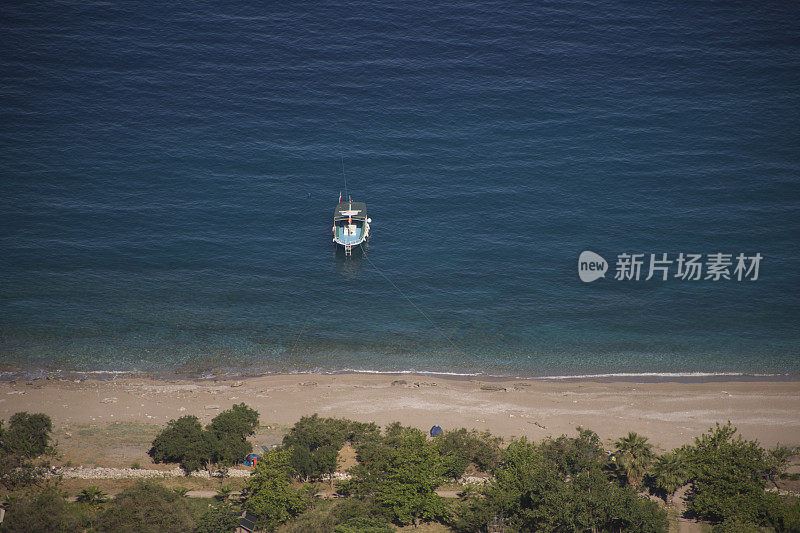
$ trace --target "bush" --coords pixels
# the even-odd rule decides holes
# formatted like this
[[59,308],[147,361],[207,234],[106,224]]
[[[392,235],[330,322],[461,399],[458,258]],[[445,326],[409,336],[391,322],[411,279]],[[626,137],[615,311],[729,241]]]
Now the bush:
[[194,521],[190,512],[187,502],[174,491],[154,482],[140,482],[135,486],[125,490],[119,494],[108,504],[98,528],[99,531],[175,532],[191,532],[194,528]]
[[201,514],[197,522],[195,533],[225,533],[235,531],[239,523],[238,518],[239,514],[229,503],[225,502],[215,506],[209,506],[207,510]]
[[366,517],[359,517],[350,519],[345,522],[334,527],[334,533],[392,533],[397,530],[389,524],[383,522],[377,519]]
[[13,532],[60,531],[58,532],[82,531],[81,522],[79,516],[69,510],[67,502],[62,494],[57,491],[55,487],[48,486],[42,489],[31,490],[24,494],[10,497],[5,505],[6,515],[2,527],[3,531]]

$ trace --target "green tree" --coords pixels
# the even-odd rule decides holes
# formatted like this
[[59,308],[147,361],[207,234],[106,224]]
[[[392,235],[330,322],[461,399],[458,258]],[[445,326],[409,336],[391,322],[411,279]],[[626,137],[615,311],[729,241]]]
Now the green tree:
[[148,453],[156,463],[178,463],[187,474],[213,465],[225,467],[238,463],[252,451],[252,444],[247,441],[247,437],[253,434],[258,424],[258,413],[242,403],[218,414],[204,430],[197,417],[189,415],[170,421],[165,429],[156,436]]
[[648,468],[654,457],[654,455],[651,444],[647,443],[647,438],[634,432],[630,432],[627,436],[617,440],[614,457],[618,466],[631,487],[635,488],[640,485]]
[[247,482],[246,490],[248,497],[244,505],[249,510],[259,517],[259,524],[271,530],[293,517],[297,516],[305,510],[307,503],[300,492],[291,485],[292,469],[290,463],[292,452],[290,448],[279,448],[267,452],[258,463],[254,472]]
[[211,449],[198,418],[192,415],[188,415],[175,420],[171,420],[165,429],[156,436],[148,453],[156,463],[179,463],[181,467],[187,474],[205,467],[211,461]]
[[340,485],[340,492],[354,495],[365,501],[372,501],[389,520],[401,525],[439,519],[446,516],[447,510],[443,500],[434,492],[443,480],[438,450],[432,442],[427,441],[424,433],[417,429],[395,423],[388,427],[385,436],[368,438],[357,447],[357,457],[360,464],[351,469],[352,479]]
[[171,490],[159,484],[152,482],[141,482],[136,485],[121,492],[108,504],[99,525],[98,530],[111,532],[134,531],[143,533],[158,532],[191,532],[194,528],[194,522],[186,500]]
[[777,445],[776,447],[768,451],[766,455],[766,467],[765,474],[776,489],[778,488],[777,481],[778,477],[785,472],[790,463],[791,458],[793,454],[792,450],[785,446]]
[[504,455],[502,464],[496,469],[494,481],[482,490],[482,497],[468,498],[454,513],[458,517],[452,524],[457,531],[468,532],[485,531],[488,523],[498,518],[513,531],[530,531],[534,532],[567,531],[666,532],[668,523],[665,512],[648,499],[639,497],[630,487],[621,487],[610,480],[603,469],[604,461],[593,457],[578,460],[582,454],[577,454],[570,461],[560,462],[553,452],[560,448],[574,452],[583,448],[596,451],[599,443],[595,442],[590,433],[583,433],[571,442],[546,441],[540,448],[524,439],[510,443]]
[[648,483],[653,493],[658,495],[664,499],[665,503],[671,504],[674,493],[689,481],[689,470],[685,455],[678,450],[673,450],[672,452],[666,453],[656,458],[648,477]]
[[252,444],[245,439],[253,434],[258,426],[259,417],[258,412],[241,403],[217,415],[207,427],[204,436],[210,451],[209,462],[216,465],[230,466],[241,462],[245,456],[252,452]]
[[202,513],[197,522],[195,533],[225,533],[235,531],[239,523],[237,511],[228,502],[224,502],[218,505],[209,506],[207,510]]
[[50,445],[52,426],[52,422],[49,416],[41,413],[31,414],[24,412],[17,412],[9,419],[9,428],[4,430],[0,424],[0,441],[3,453],[16,455],[31,459],[41,456],[51,450]]
[[470,464],[474,464],[479,471],[489,471],[498,464],[503,451],[500,446],[502,439],[494,436],[487,432],[468,431],[464,428],[454,430],[448,431],[434,439],[435,446],[440,455],[443,469],[443,475],[448,478],[457,479],[461,478]]
[[578,433],[577,437],[569,437],[562,435],[555,439],[549,438],[538,445],[544,459],[556,465],[559,473],[565,476],[574,476],[593,468],[604,468],[608,462],[608,455],[603,448],[599,436],[594,432],[579,426],[575,429]]
[[375,494],[376,501],[379,505],[388,510],[393,521],[401,525],[412,524],[417,525],[419,521],[432,521],[446,516],[446,508],[442,499],[434,492],[442,482],[438,452],[427,441],[423,432],[416,430],[407,435],[402,441],[390,449],[381,468],[383,473]]
[[372,423],[361,423],[346,419],[326,418],[315,415],[303,417],[292,427],[283,440],[283,445],[294,450],[291,463],[297,475],[303,480],[320,479],[325,475],[331,475],[330,467],[333,463],[333,449],[337,455],[345,443],[357,444],[369,438],[373,438],[379,434],[378,427]]
[[338,466],[338,460],[339,450],[332,446],[323,446],[316,450],[312,458],[313,471],[318,472],[322,475],[327,475],[331,483],[332,483],[334,473],[335,473]]
[[733,517],[741,522],[761,523],[763,519],[763,500],[767,462],[764,450],[754,441],[746,441],[736,434],[736,428],[729,423],[722,426],[718,424],[700,437],[695,439],[695,443],[689,455],[689,459],[693,474],[692,486],[687,496],[687,512],[692,516],[717,523]]
[[44,414],[30,414],[26,412],[17,412],[11,418],[7,429],[0,420],[0,484],[11,490],[37,482],[42,481],[48,473],[48,464],[46,457],[55,455],[55,446],[50,445],[51,439],[52,423],[50,417]]

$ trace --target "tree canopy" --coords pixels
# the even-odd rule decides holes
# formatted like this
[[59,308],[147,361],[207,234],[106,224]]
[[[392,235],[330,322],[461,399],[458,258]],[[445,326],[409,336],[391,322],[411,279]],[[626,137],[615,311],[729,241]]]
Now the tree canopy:
[[307,504],[301,492],[292,486],[291,448],[277,448],[266,453],[258,463],[253,474],[249,479],[246,486],[247,500],[244,507],[259,517],[259,526],[271,529],[300,514],[306,508]]
[[259,414],[255,411],[242,403],[218,414],[204,430],[197,416],[188,415],[169,422],[166,428],[156,436],[148,453],[156,463],[178,463],[187,474],[212,465],[233,465],[243,460],[252,450],[252,445],[246,438],[253,434],[258,425]]
[[665,532],[667,528],[666,513],[654,502],[639,496],[629,487],[622,487],[609,477],[607,466],[608,459],[595,433],[579,429],[579,436],[575,438],[565,437],[545,441],[539,446],[524,439],[510,443],[503,456],[502,464],[495,470],[495,480],[463,503],[457,511],[453,525],[458,531],[469,532],[484,531],[490,522],[497,519],[513,530],[524,531],[591,531]]
[[310,416],[302,417],[289,431],[283,438],[283,445],[292,448],[291,464],[296,474],[304,480],[320,479],[325,475],[331,476],[337,466],[338,453],[346,442],[356,444],[380,434],[379,429],[374,423],[364,423],[343,419],[320,417],[316,414]]

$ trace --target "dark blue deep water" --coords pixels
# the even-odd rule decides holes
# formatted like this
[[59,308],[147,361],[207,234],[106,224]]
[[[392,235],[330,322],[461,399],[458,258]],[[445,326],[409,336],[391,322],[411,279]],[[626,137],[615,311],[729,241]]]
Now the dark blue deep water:
[[[99,1],[4,2],[0,16],[0,360],[5,371],[108,370],[205,373],[209,371],[410,370],[537,376],[597,373],[692,372],[800,375],[800,8],[796,2],[587,2],[560,0],[530,3],[434,2],[103,2]],[[762,255],[758,280],[725,280],[645,279],[649,253],[681,253]],[[344,259],[330,244],[332,212],[343,185],[342,157],[350,196],[367,203],[374,232],[366,252]],[[607,278],[584,284],[578,277],[577,258],[590,249],[610,262]],[[646,253],[642,280],[614,280],[615,260],[620,253]]]

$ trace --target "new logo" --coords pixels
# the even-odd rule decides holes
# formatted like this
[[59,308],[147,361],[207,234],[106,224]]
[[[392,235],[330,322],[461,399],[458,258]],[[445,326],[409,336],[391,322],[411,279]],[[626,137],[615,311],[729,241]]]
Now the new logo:
[[578,273],[581,281],[588,283],[605,276],[605,274],[608,269],[608,263],[599,255],[590,251],[583,251],[580,255],[578,261]]

